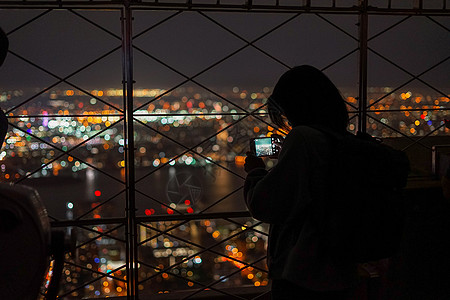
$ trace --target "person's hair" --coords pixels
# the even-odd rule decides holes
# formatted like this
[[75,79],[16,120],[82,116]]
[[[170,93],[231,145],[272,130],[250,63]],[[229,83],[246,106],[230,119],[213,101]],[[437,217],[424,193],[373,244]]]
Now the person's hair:
[[268,102],[268,109],[270,118],[273,123],[282,129],[289,131],[291,126],[306,125],[322,125],[336,131],[346,131],[349,119],[345,101],[337,88],[323,72],[311,66],[304,65],[295,67],[283,74],[275,86]]

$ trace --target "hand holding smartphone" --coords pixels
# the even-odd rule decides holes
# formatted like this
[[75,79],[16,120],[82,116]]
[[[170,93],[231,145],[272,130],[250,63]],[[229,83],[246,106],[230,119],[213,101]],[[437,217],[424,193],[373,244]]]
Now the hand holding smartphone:
[[258,157],[266,157],[277,158],[280,151],[283,140],[283,137],[279,135],[272,135],[271,137],[267,137],[255,138],[250,140],[250,149],[253,154]]

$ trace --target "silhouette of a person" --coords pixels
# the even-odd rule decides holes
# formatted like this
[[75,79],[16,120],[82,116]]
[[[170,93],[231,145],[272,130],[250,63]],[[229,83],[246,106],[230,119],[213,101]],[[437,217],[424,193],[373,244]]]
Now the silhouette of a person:
[[248,153],[244,166],[248,173],[244,189],[244,194],[248,208],[254,218],[270,224],[268,255],[269,276],[272,282],[272,299],[308,299],[346,299],[355,285],[357,278],[356,264],[335,265],[329,249],[324,248],[320,242],[320,221],[321,217],[320,204],[325,203],[329,182],[327,166],[332,149],[329,140],[319,128],[339,134],[346,134],[349,120],[345,102],[337,88],[323,72],[311,66],[304,65],[293,68],[281,76],[268,100],[269,115],[273,123],[289,132],[284,142],[276,165],[269,171],[265,170],[265,165],[262,159]]

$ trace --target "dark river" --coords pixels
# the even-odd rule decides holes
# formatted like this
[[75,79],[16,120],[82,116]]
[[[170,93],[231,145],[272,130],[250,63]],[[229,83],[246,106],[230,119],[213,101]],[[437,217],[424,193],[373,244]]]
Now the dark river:
[[[136,199],[137,215],[181,213],[220,212],[241,211],[246,209],[243,198],[241,188],[244,182],[245,173],[242,167],[234,165],[227,170],[214,165],[208,165],[200,167],[184,166],[172,166],[168,165],[152,173],[155,168],[136,168]],[[83,215],[83,218],[123,217],[125,213],[126,201],[126,190],[124,169],[102,170],[101,171],[88,168],[80,172],[49,177],[27,179],[21,183],[37,189],[50,216],[59,220],[75,218]],[[86,214],[97,203],[104,203],[96,216],[92,213]]]

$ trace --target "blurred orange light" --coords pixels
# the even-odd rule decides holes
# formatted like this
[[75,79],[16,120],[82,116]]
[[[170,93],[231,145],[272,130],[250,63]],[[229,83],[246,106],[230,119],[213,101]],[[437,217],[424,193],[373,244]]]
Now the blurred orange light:
[[[355,103],[357,102],[356,98],[352,97],[347,97],[347,101],[351,103]],[[372,98],[370,101],[370,103],[371,105],[374,101]]]
[[245,157],[243,156],[235,156],[235,163],[238,165],[243,165],[245,162]]

